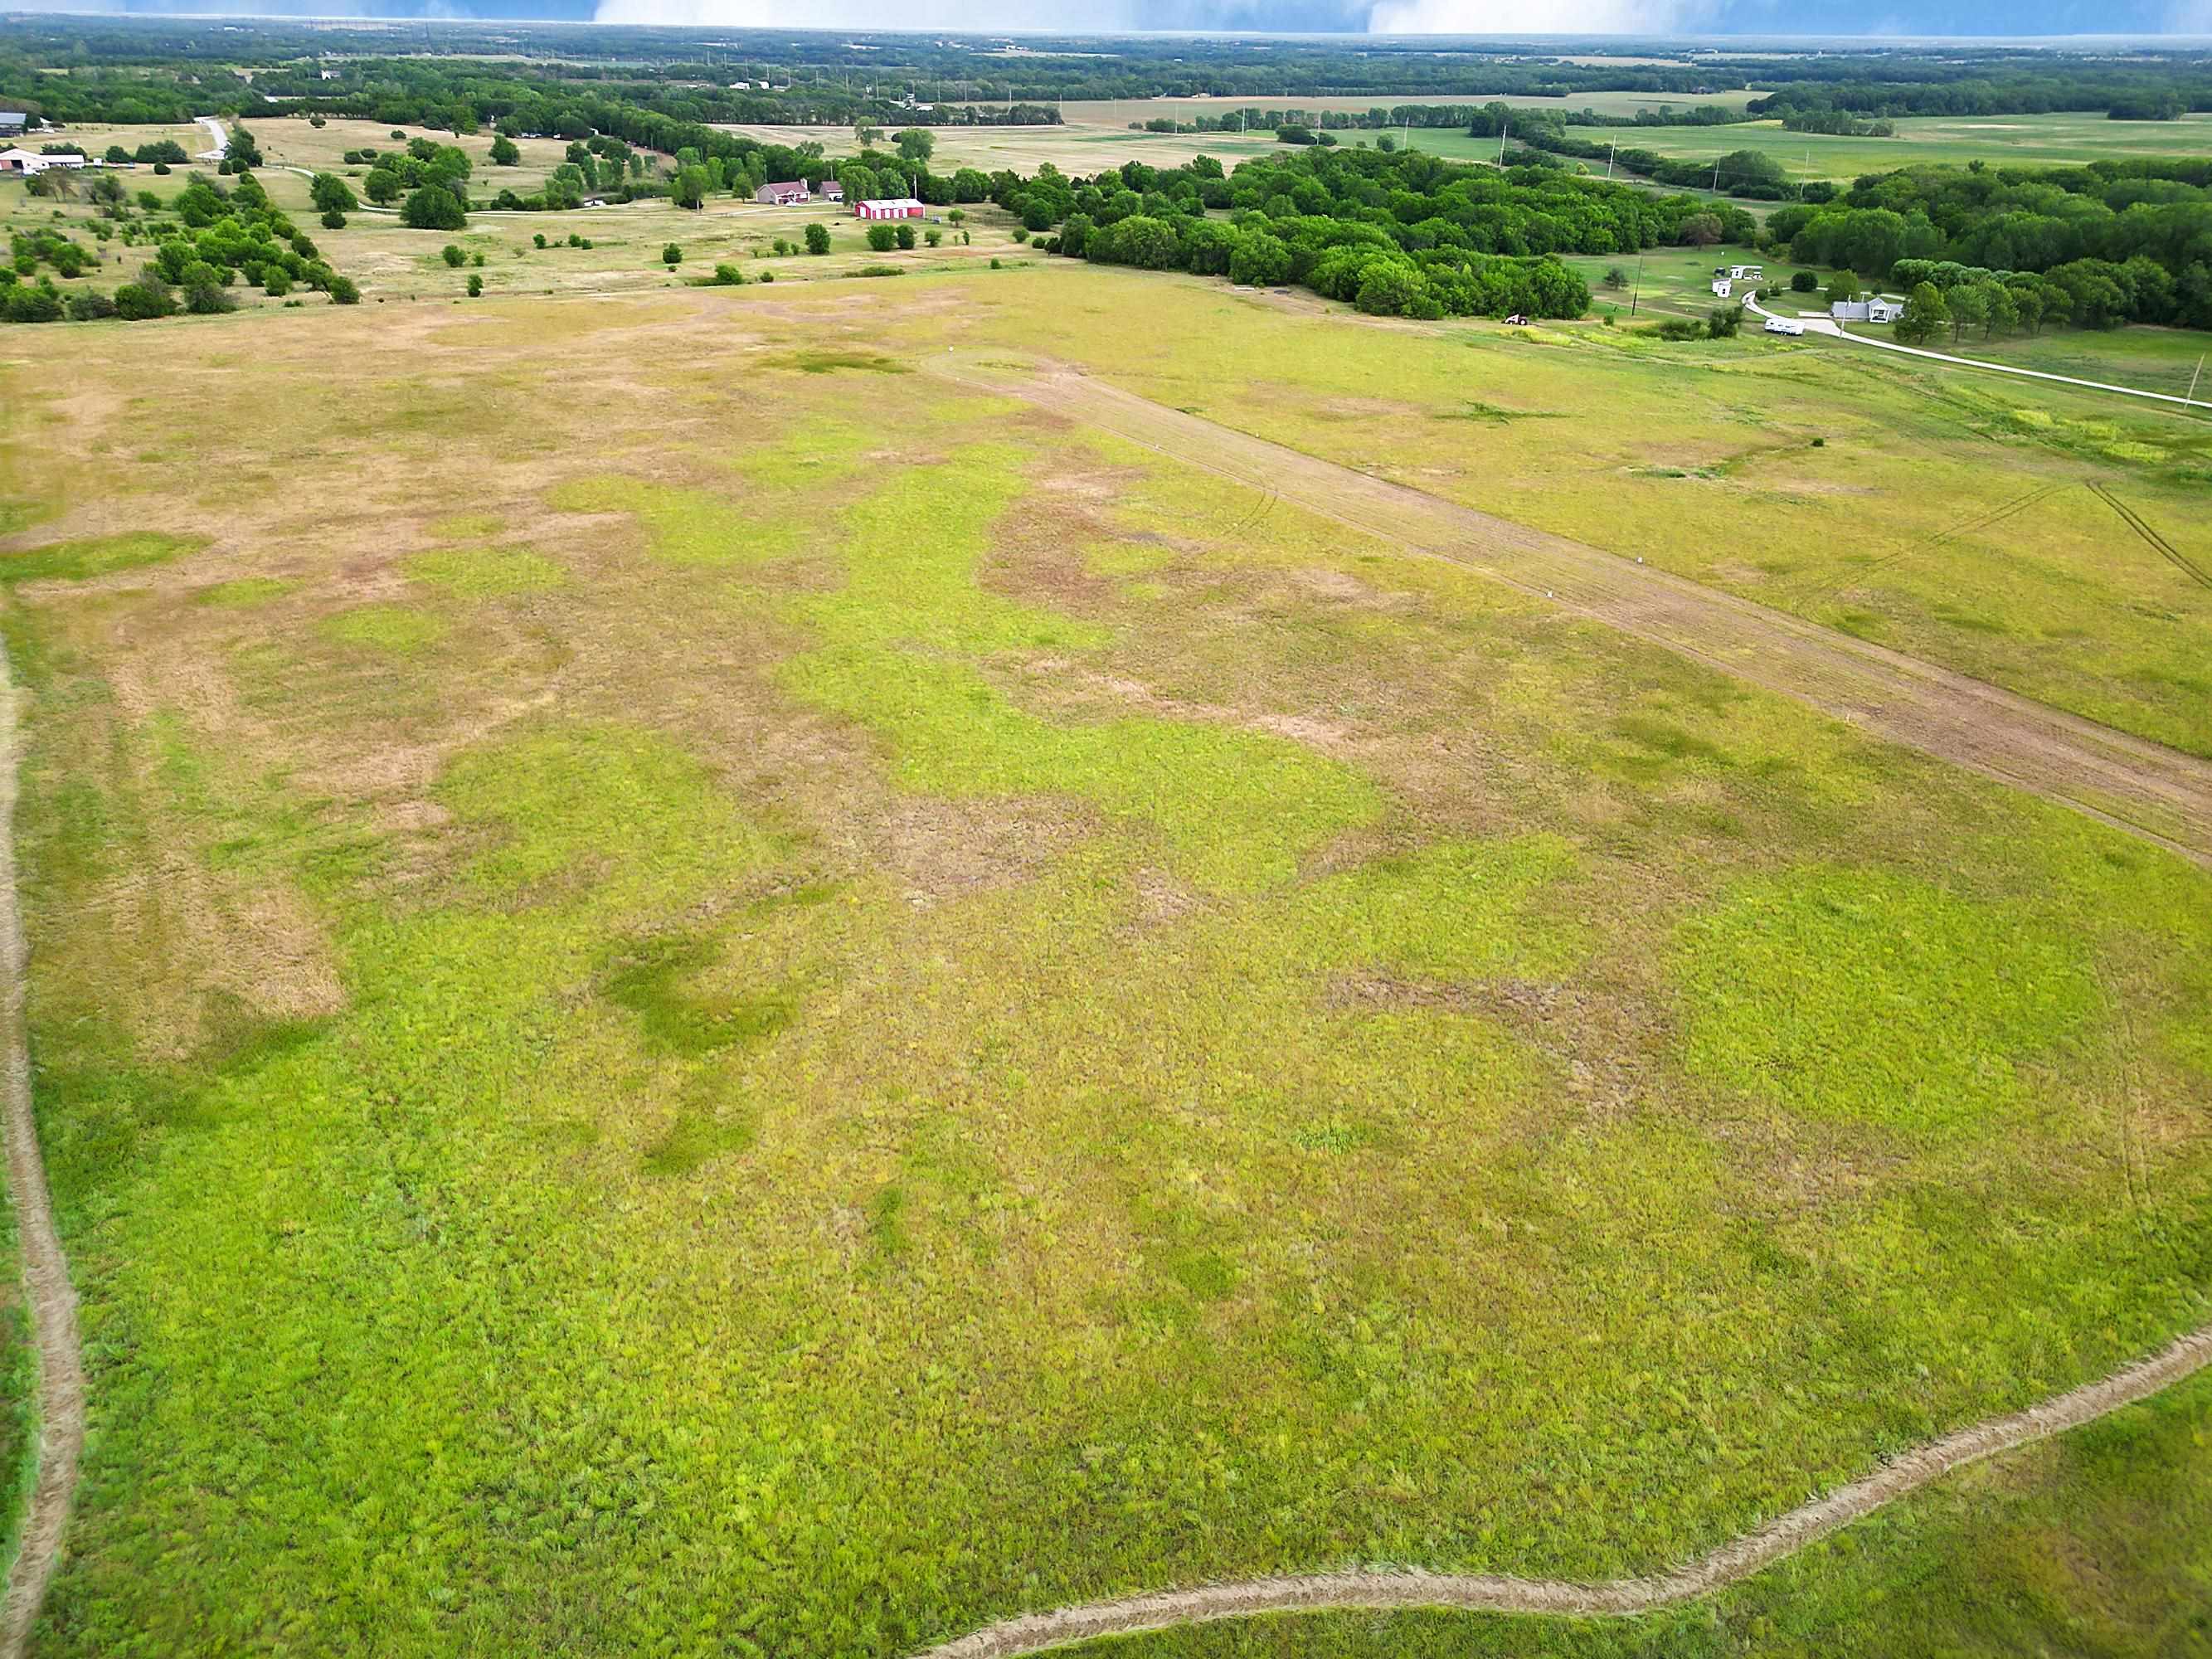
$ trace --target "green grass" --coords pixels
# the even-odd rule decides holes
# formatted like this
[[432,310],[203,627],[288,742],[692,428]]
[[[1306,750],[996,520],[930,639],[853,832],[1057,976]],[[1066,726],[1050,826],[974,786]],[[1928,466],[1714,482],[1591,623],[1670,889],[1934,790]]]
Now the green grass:
[[[556,507],[559,604],[360,605],[376,522],[290,539],[283,607],[178,605],[156,591],[19,590],[10,635],[39,651],[21,819],[41,1126],[83,1307],[94,1425],[69,1551],[39,1640],[55,1655],[308,1650],[894,1656],[1018,1609],[1166,1583],[1371,1560],[1529,1574],[1639,1572],[1707,1548],[1934,1432],[2095,1376],[2203,1318],[2212,1161],[2200,1129],[2212,878],[2103,825],[2022,799],[1212,475],[917,374],[880,404],[794,364],[732,380],[684,329],[579,333],[562,354],[460,328],[356,342],[349,373],[465,377],[482,394],[360,454],[392,512],[436,519],[413,447],[468,431],[487,455],[479,521],[436,532],[465,550]],[[1587,444],[1594,385],[1638,446],[1802,388],[1803,353],[1708,358],[1316,325],[1292,339],[1218,290],[1087,271],[1012,278],[948,315],[928,280],[714,315],[765,366],[805,349],[1011,352],[1107,317],[1159,321],[1105,367],[1357,447],[1379,434],[1510,483],[1524,434]],[[172,330],[171,358],[77,362],[150,398],[202,386],[210,457],[308,478],[347,429],[331,399],[285,403],[314,334],[208,374],[213,331]],[[2083,1474],[2085,1534],[2188,1539],[2192,1498],[2145,1496],[2116,1465]],[[1551,1642],[1558,1627],[1415,1620],[1313,1624],[1348,1652]],[[2047,1589],[2053,1619],[2172,1602],[2193,1545]],[[1832,1544],[1787,1606],[1848,1610],[1860,1570]],[[238,545],[269,546],[298,507],[280,489],[236,505]],[[1765,1617],[1735,1601],[1659,1630],[1685,1645]],[[120,488],[162,524],[158,469],[119,468]],[[1472,398],[1548,421],[1438,421]],[[1282,1623],[1175,1643],[1306,1641]],[[1865,1650],[1907,1626],[1860,1607]],[[1691,416],[1652,412],[1725,370]]]
[[[1629,331],[1626,290],[1593,289],[1618,323],[1504,331],[1486,325],[1438,327],[1396,342],[1387,388],[1363,371],[1370,330],[1327,327],[1196,279],[1121,280],[1057,270],[1017,277],[1003,299],[981,295],[1013,339],[1042,356],[1073,360],[1160,403],[1669,569],[2197,754],[2212,754],[2212,706],[2190,687],[2212,646],[2212,596],[2145,545],[2115,541],[2112,510],[2083,485],[2104,483],[2200,566],[2212,560],[2212,538],[2194,506],[2212,469],[2212,422],[2097,394],[1915,364],[1843,343],[1744,337],[1670,345]],[[1704,288],[1723,250],[1647,256],[1644,307],[1699,316],[1717,302]],[[1486,404],[1553,417],[1500,422],[1459,420],[1472,393]],[[1593,281],[1634,258],[1583,260]]]
[[2201,1376],[2097,1424],[1956,1475],[1703,1603],[1626,1620],[1581,1620],[1427,1613],[1278,1616],[1077,1645],[1066,1650],[1084,1659],[1875,1659],[1911,1651],[1967,1656],[2046,1653],[2147,1659],[2202,1650],[2206,1538],[2212,1530],[2212,1481],[2202,1451],[2212,1427],[2212,1385]]
[[[2008,1115],[2027,1095],[2017,1070],[2090,1024],[2100,1000],[2086,960],[2069,936],[2038,929],[2023,916],[1959,901],[1936,887],[1873,873],[1806,871],[1736,890],[1686,930],[1680,969],[1691,1005],[1686,1032],[1688,1066],[1796,1111],[1866,1118],[1902,1129],[2008,1131]],[[1816,981],[1804,974],[1808,961],[1823,964]]]
[[328,619],[322,628],[326,636],[337,642],[406,656],[423,652],[444,637],[447,626],[439,617],[427,611],[396,605],[373,605],[343,611]]
[[204,544],[195,538],[151,532],[128,532],[112,536],[62,542],[0,556],[0,582],[13,584],[45,580],[87,580],[116,573],[161,565],[196,550]]
[[[1712,161],[1739,150],[1755,149],[1772,155],[1790,179],[1847,181],[1858,176],[1921,164],[2055,167],[2130,157],[2185,157],[2202,154],[2212,133],[2212,118],[2199,113],[2175,122],[2117,122],[2090,112],[1978,118],[1899,118],[1893,138],[1857,138],[1789,132],[1776,120],[1719,126],[1582,130],[1577,136],[1601,143],[1617,137],[1620,144],[1670,156]],[[1438,148],[1425,133],[1418,135],[1421,148]]]
[[38,1476],[38,1356],[21,1287],[19,1248],[13,1210],[0,1205],[0,1268],[6,1272],[4,1300],[0,1300],[0,1559],[15,1559],[22,1520]]
[[282,579],[264,577],[246,577],[216,583],[194,594],[195,604],[227,608],[251,608],[267,604],[295,590],[298,584]]
[[408,574],[418,580],[465,598],[487,598],[546,591],[560,586],[565,577],[558,563],[523,547],[481,546],[436,549],[412,556],[407,562]]

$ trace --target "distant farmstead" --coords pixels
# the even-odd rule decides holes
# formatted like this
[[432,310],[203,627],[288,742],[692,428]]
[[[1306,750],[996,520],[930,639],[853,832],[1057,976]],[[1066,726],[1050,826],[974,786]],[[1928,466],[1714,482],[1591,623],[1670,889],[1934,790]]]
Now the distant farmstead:
[[757,204],[785,206],[806,204],[811,198],[809,186],[804,179],[763,184],[755,192],[755,199]]
[[1903,301],[1876,295],[1862,300],[1832,301],[1830,307],[1832,319],[1837,322],[1863,321],[1877,323],[1894,323],[1904,311]]
[[33,175],[55,167],[71,169],[88,166],[88,159],[82,153],[70,151],[45,154],[28,151],[18,146],[0,151],[0,173],[13,175]]
[[884,220],[917,219],[924,216],[924,204],[917,198],[908,198],[861,200],[854,205],[855,216],[863,220]]

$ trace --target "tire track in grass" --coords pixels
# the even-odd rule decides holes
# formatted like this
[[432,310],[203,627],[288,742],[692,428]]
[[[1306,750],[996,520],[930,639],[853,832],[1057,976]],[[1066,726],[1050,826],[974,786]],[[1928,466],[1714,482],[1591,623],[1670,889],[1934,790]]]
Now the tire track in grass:
[[36,1479],[8,1578],[4,1609],[0,1609],[0,1659],[20,1659],[58,1557],[75,1486],[85,1425],[85,1387],[78,1341],[76,1297],[53,1219],[32,1103],[25,1024],[26,951],[15,878],[13,823],[17,790],[18,733],[15,696],[4,647],[0,645],[0,1024],[4,1024],[4,1101],[0,1101],[0,1128],[6,1140],[9,1190],[19,1233],[24,1291],[38,1352],[38,1443]]
[[913,1659],[1016,1659],[1083,1641],[1262,1614],[1310,1611],[1430,1609],[1617,1618],[1645,1613],[1702,1598],[1738,1582],[1966,1464],[2076,1428],[2154,1395],[2212,1364],[2212,1325],[2180,1337],[2160,1352],[2034,1407],[1955,1431],[1886,1463],[1874,1474],[1784,1513],[1764,1526],[1669,1572],[1592,1582],[1403,1571],[1346,1571],[1256,1578],[1134,1595],[1012,1618],[924,1650]]
[[2212,868],[2212,762],[2114,729],[1912,656],[1593,547],[1514,523],[1164,405],[1064,365],[1042,361],[1022,374],[1007,363],[951,361],[929,367],[962,383],[1016,397],[1299,506],[1420,556],[1457,564],[1518,591],[1804,704],[1872,733],[2069,807]]
[[2121,501],[2106,485],[2092,482],[2088,489],[2115,513],[2130,529],[2151,549],[2197,585],[2212,590],[2212,575],[2179,551],[2136,512]]

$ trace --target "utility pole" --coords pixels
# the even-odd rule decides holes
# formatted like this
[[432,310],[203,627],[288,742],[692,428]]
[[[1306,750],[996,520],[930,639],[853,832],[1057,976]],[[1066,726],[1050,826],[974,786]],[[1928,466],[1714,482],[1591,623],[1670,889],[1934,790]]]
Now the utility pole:
[[1717,183],[1720,168],[1720,161],[1717,158],[1714,172],[1714,177],[1712,189],[1715,195],[1718,195]]
[[2199,362],[2192,376],[2189,389],[2185,399],[2185,404],[2194,404],[2194,395],[2205,361],[2205,355],[2201,353]]
[[1607,172],[1606,177],[1609,180],[1613,175],[1614,153],[1617,149],[1617,140],[1609,141]]
[[1510,120],[1501,120],[1500,148],[1497,164],[1501,169],[1504,166],[1507,134],[1510,130]]
[[1634,319],[1640,297],[1640,285],[1641,271],[1645,251],[1639,247],[1638,259],[1632,291],[1631,316]]

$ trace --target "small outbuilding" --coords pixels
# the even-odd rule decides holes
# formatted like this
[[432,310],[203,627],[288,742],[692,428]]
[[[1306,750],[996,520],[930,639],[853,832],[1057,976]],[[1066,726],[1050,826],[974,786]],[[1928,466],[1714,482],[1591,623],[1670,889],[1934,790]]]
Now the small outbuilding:
[[844,189],[842,183],[833,179],[825,179],[817,188],[817,192],[823,200],[841,204],[845,201]]
[[1837,322],[1863,321],[1876,323],[1894,323],[1905,309],[1903,301],[1875,295],[1862,300],[1832,301],[1830,307],[1831,318]]
[[88,164],[87,156],[77,151],[61,151],[47,154],[29,151],[19,146],[0,151],[0,173],[21,176],[37,174],[55,167],[70,169],[83,167]]
[[27,112],[0,111],[0,136],[10,137],[21,135],[28,126],[29,118]]

